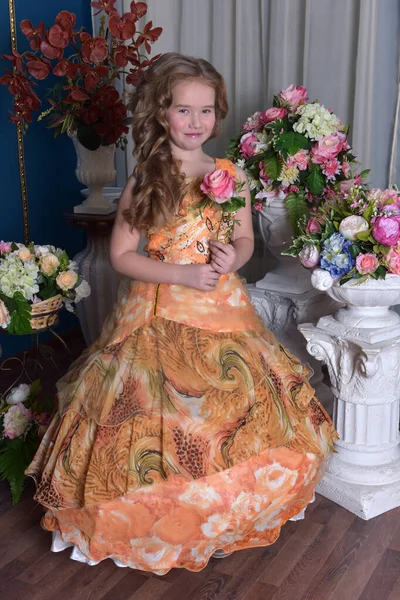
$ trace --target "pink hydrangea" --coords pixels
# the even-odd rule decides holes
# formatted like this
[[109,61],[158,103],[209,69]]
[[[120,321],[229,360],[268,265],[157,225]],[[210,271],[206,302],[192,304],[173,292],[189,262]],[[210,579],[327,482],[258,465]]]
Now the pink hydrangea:
[[3,423],[4,427],[3,436],[11,439],[19,437],[24,433],[27,426],[32,420],[32,415],[31,410],[26,408],[23,403],[18,403],[11,406],[5,414]]

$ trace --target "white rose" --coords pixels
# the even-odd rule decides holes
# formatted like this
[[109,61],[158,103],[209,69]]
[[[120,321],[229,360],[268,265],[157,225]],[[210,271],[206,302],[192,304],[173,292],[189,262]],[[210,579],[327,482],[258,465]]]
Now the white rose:
[[311,277],[311,282],[313,287],[321,291],[325,291],[331,288],[334,281],[332,277],[329,272],[323,269],[317,268],[312,272]]
[[50,250],[50,246],[48,245],[44,246],[40,245],[35,245],[34,248],[34,252],[36,257],[40,257],[51,252]]
[[347,240],[352,241],[357,241],[357,234],[368,229],[369,225],[367,221],[363,217],[354,215],[345,218],[341,222],[339,226],[339,231]]
[[0,327],[4,329],[7,328],[7,327],[10,322],[10,317],[9,312],[6,306],[2,300],[0,300]]
[[30,251],[26,246],[22,246],[17,252],[18,257],[24,262],[25,262],[31,259],[32,257],[32,255]]
[[71,270],[60,272],[56,279],[56,282],[59,288],[65,291],[72,289],[76,285],[78,278],[78,274]]
[[40,268],[41,272],[48,276],[51,276],[55,274],[59,265],[59,260],[55,254],[48,253],[41,256],[40,263]]
[[27,384],[21,384],[18,386],[14,387],[6,397],[6,403],[11,405],[21,403],[25,401],[28,396],[30,392],[30,386]]

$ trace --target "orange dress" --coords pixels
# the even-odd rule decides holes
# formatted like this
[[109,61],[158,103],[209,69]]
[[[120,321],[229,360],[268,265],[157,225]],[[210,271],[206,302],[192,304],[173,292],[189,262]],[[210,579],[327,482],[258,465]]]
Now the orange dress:
[[[118,301],[97,342],[85,351],[58,384],[59,408],[27,472],[37,483],[35,499],[47,509],[41,525],[78,549],[85,560],[97,562],[109,557],[129,567],[164,574],[174,566],[200,571],[216,549],[230,551],[271,544],[278,538],[281,526],[310,503],[326,455],[332,451],[336,433],[330,420],[309,386],[307,369],[265,329],[251,304],[245,287],[236,273],[222,276],[215,291],[205,292],[178,285],[132,282],[121,289]],[[231,224],[222,219],[221,208],[216,204],[200,211],[195,207],[203,199],[198,178],[190,183],[176,217],[162,229],[149,232],[147,252],[152,259],[181,264],[208,262],[210,236],[225,241]],[[232,162],[220,159],[216,166],[236,174]]]

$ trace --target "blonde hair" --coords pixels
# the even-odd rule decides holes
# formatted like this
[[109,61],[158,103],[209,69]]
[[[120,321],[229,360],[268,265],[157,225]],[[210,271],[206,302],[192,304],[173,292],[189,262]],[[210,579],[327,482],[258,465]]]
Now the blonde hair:
[[164,54],[151,66],[145,71],[142,79],[131,98],[129,107],[133,114],[133,137],[135,146],[134,155],[137,160],[135,171],[135,183],[129,208],[124,211],[124,218],[130,225],[141,231],[164,224],[173,215],[181,196],[183,177],[179,171],[180,163],[173,157],[169,143],[169,125],[167,119],[167,111],[172,103],[172,86],[178,82],[190,79],[200,79],[215,89],[215,111],[216,121],[210,139],[219,133],[221,121],[227,116],[228,107],[225,83],[222,77],[210,63],[205,60],[191,57],[172,52]]

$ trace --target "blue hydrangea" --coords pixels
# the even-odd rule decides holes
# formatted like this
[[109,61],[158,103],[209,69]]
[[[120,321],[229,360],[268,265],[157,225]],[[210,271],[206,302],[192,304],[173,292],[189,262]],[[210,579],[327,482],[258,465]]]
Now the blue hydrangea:
[[347,240],[339,233],[335,233],[326,240],[323,244],[321,254],[320,266],[329,272],[334,279],[338,278],[352,270],[355,264],[355,259],[351,257],[349,249],[351,245],[351,242]]

